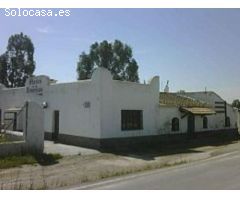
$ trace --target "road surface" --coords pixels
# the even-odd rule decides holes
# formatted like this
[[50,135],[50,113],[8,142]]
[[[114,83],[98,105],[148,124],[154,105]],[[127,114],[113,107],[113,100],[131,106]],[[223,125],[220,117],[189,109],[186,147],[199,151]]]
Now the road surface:
[[122,177],[109,180],[89,185],[78,187],[80,188],[71,188],[75,189],[116,190],[144,190],[183,189],[187,190],[194,189],[240,189],[240,157],[239,152],[235,152],[210,159],[207,160],[174,167],[166,169],[162,169],[149,172]]

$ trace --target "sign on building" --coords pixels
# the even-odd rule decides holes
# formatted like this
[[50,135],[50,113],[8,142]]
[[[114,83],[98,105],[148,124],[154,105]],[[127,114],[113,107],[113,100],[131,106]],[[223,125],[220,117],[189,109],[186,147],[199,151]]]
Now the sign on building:
[[43,95],[44,89],[44,87],[48,85],[49,83],[49,78],[46,76],[37,76],[35,77],[30,77],[26,82],[26,93],[30,93],[34,94]]

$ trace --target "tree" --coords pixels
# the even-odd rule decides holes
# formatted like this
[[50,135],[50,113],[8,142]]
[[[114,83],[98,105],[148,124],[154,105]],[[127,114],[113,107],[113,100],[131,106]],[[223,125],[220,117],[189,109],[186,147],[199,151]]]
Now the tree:
[[123,80],[135,82],[139,82],[138,69],[138,65],[136,61],[132,56],[132,51],[131,47],[126,44],[123,44],[120,40],[115,40],[112,44],[107,41],[103,41],[100,43],[96,42],[90,46],[90,50],[87,55],[84,51],[79,57],[79,61],[77,66],[78,80],[90,79],[93,72],[95,68],[99,67],[103,67],[109,70],[113,76],[113,79],[118,80]]
[[233,101],[232,106],[237,108],[240,109],[240,100],[238,99],[237,99]]
[[[30,38],[22,33],[18,34],[16,34],[11,36],[8,41],[8,43],[7,50],[5,54],[1,56],[1,71],[1,82],[5,82],[3,83],[8,87],[22,87],[24,86],[27,79],[28,78],[32,75],[35,69],[34,52],[34,47],[32,42]],[[4,73],[4,77],[2,76]]]
[[8,87],[7,72],[8,65],[7,64],[7,58],[6,54],[2,54],[0,57],[0,83],[6,86],[7,87]]

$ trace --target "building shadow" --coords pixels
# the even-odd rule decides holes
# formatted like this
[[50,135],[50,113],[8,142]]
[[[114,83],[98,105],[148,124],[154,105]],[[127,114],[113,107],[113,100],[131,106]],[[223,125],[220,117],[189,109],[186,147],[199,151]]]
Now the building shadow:
[[153,143],[145,143],[125,146],[121,146],[121,145],[113,147],[100,149],[101,153],[113,153],[111,154],[122,156],[135,158],[144,160],[148,161],[155,160],[157,157],[174,155],[181,154],[202,153],[206,152],[202,149],[200,150],[196,148],[211,146],[211,147],[215,147],[227,145],[231,144],[236,143],[239,141],[240,137],[237,135],[238,136],[228,138],[222,137],[195,137],[189,138],[185,140],[172,142],[173,141],[167,141],[157,143],[159,144]]
[[34,155],[35,158],[38,164],[42,166],[46,166],[58,164],[59,162],[58,160],[62,158],[63,157],[59,154],[48,154],[42,153],[44,154],[38,154]]

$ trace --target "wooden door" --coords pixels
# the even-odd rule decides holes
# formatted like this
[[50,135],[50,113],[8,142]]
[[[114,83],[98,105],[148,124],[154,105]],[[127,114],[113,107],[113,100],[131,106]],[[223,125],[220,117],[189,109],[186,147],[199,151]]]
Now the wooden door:
[[189,115],[188,118],[188,132],[189,134],[193,134],[195,131],[195,119],[194,115]]
[[57,110],[55,110],[54,113],[53,119],[54,117],[53,122],[53,133],[52,138],[55,142],[58,138],[59,132],[59,111]]

